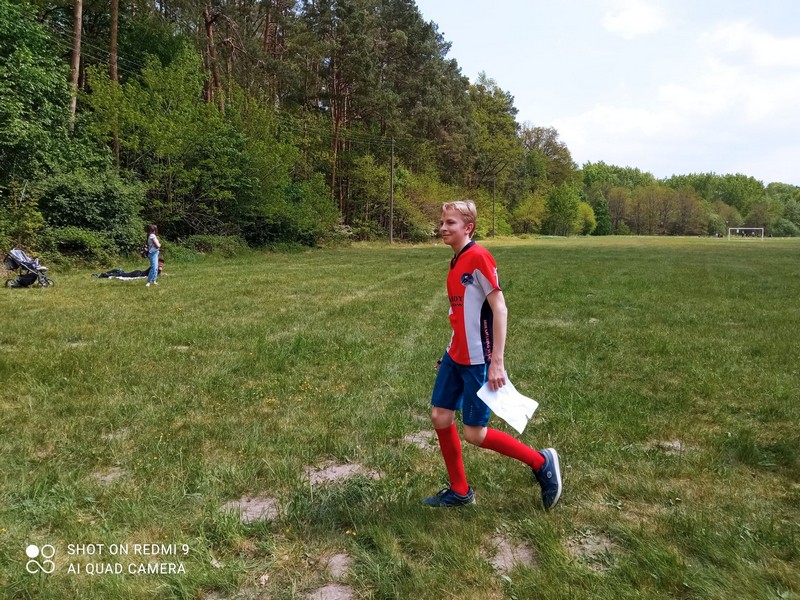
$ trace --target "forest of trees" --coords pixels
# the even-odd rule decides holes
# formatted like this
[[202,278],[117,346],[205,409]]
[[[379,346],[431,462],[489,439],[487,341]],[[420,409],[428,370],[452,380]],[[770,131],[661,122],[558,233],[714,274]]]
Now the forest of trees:
[[461,72],[436,24],[424,20],[413,0],[30,0],[0,0],[0,251],[17,244],[41,251],[94,257],[130,251],[141,242],[144,222],[156,222],[165,238],[178,241],[205,236],[237,236],[253,247],[284,243],[312,245],[325,238],[427,240],[435,233],[441,201],[470,197],[480,206],[479,236],[536,233],[559,235],[709,235],[742,225],[765,227],[769,236],[800,236],[800,187],[762,182],[745,175],[689,174],[660,180],[635,168],[593,163],[577,166],[555,128],[518,122],[513,96],[484,73],[471,83]]

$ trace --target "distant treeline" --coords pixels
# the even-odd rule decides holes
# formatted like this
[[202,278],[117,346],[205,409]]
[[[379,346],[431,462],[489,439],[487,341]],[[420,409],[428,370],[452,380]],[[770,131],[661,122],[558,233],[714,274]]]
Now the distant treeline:
[[741,225],[766,227],[767,235],[799,235],[800,187],[761,182],[745,175],[687,174],[659,180],[634,168],[588,163],[579,168],[554,128],[517,123],[514,98],[483,73],[473,84],[462,75],[435,23],[424,21],[413,0],[241,0],[210,3],[193,0],[30,0],[0,0],[0,244],[90,257],[132,250],[141,240],[144,222],[157,223],[164,238],[178,240],[199,236],[238,236],[252,246],[292,243],[312,245],[325,238],[427,240],[435,233],[441,202],[470,196],[480,205],[479,236],[519,233],[588,234],[707,235]]

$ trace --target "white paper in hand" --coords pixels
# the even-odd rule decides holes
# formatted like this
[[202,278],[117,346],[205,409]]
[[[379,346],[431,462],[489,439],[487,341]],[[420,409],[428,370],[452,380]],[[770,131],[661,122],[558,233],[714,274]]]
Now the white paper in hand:
[[493,392],[487,383],[483,385],[477,394],[482,401],[486,403],[493,412],[521,434],[538,406],[538,402],[519,393],[515,388],[506,374],[506,385]]

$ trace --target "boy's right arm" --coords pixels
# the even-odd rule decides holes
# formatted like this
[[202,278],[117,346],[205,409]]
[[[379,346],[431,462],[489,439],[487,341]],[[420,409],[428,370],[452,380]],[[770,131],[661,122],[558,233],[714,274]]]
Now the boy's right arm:
[[486,297],[493,314],[493,325],[492,356],[487,375],[489,385],[491,390],[496,390],[504,386],[506,382],[505,375],[504,358],[504,354],[507,330],[507,309],[503,294],[501,290],[495,290]]

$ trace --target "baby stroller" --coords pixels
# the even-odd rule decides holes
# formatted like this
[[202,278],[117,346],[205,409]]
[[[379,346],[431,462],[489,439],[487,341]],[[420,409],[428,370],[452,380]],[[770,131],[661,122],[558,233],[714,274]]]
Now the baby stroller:
[[29,256],[22,250],[18,248],[13,248],[5,258],[5,267],[10,270],[14,271],[19,270],[19,276],[15,279],[9,279],[6,283],[6,287],[28,287],[36,283],[41,287],[47,287],[53,285],[53,281],[46,276],[47,267],[40,265],[38,258],[34,259]]

